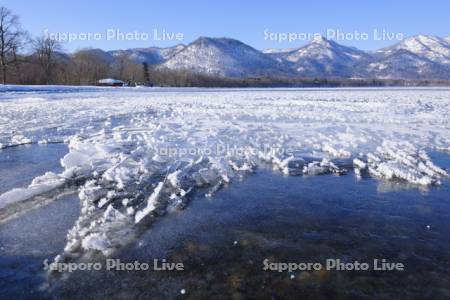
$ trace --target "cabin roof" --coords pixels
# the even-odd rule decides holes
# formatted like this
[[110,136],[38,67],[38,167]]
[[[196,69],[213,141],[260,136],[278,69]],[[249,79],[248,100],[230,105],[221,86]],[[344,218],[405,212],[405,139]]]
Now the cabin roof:
[[124,82],[123,81],[111,78],[106,78],[104,79],[100,79],[98,82],[98,83],[103,84],[108,84],[121,83],[123,84]]

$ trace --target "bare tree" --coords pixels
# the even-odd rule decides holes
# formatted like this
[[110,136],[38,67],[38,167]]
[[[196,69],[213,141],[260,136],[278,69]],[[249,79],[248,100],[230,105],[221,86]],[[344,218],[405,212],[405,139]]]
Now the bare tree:
[[53,72],[55,68],[57,61],[57,52],[62,50],[60,42],[54,39],[47,37],[38,37],[33,41],[34,54],[36,57],[38,63],[41,67],[44,73],[45,83],[50,84],[53,78]]
[[123,79],[125,70],[129,64],[130,63],[126,52],[122,51],[116,56],[115,57],[115,61],[113,64],[114,69],[116,69],[116,75],[119,79]]
[[24,38],[26,34],[21,28],[19,18],[15,15],[8,9],[4,7],[0,7],[0,63],[2,78],[2,82],[4,85],[7,81],[7,77],[8,65],[13,62],[17,56],[17,52],[22,46]]
[[75,73],[74,76],[74,80],[75,84],[88,84],[86,85],[96,84],[99,79],[104,78],[111,76],[112,70],[111,71],[110,61],[104,57],[104,51],[97,49],[90,49],[88,48],[79,50],[72,55],[71,62],[71,71]]

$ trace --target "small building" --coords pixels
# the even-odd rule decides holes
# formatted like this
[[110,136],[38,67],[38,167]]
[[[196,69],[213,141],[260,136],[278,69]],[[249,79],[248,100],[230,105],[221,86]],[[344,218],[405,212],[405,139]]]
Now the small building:
[[109,78],[105,78],[107,79],[101,79],[98,81],[98,85],[101,86],[124,86],[125,84],[126,83],[120,80]]

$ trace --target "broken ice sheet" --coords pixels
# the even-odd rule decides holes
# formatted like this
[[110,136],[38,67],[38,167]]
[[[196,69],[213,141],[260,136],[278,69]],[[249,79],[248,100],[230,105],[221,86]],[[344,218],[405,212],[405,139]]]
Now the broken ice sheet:
[[[443,89],[389,89],[311,90],[228,90],[179,92],[174,88],[160,91],[124,89],[116,91],[97,88],[80,88],[58,93],[65,87],[49,87],[39,92],[39,98],[30,91],[20,94],[4,92],[0,97],[0,116],[3,125],[0,130],[0,143],[3,148],[28,143],[63,141],[69,144],[69,152],[61,161],[64,172],[37,178],[31,186],[14,197],[7,194],[0,196],[0,205],[22,200],[37,190],[36,186],[57,188],[61,181],[77,179],[81,209],[80,217],[68,234],[65,252],[57,259],[75,259],[91,252],[97,252],[109,256],[131,242],[159,216],[186,206],[190,193],[199,192],[212,196],[222,187],[257,171],[259,163],[263,163],[288,176],[299,175],[344,174],[352,169],[358,174],[377,177],[387,180],[398,180],[421,186],[440,185],[448,175],[448,171],[438,166],[429,158],[425,149],[450,149],[449,113],[450,91]],[[422,111],[418,100],[433,104],[434,110]],[[247,151],[222,151],[237,148]]]

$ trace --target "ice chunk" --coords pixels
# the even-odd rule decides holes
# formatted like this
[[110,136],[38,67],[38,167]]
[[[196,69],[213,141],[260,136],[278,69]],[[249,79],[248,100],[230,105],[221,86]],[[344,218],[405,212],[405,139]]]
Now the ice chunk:
[[66,183],[65,179],[51,172],[49,172],[44,175],[35,178],[30,185],[26,188],[16,188],[9,191],[1,195],[0,196],[0,210],[12,204],[24,201],[40,195],[48,193],[62,187]]
[[156,208],[157,202],[159,198],[164,185],[164,182],[160,182],[155,189],[147,201],[147,206],[142,210],[137,212],[135,216],[135,223],[138,223],[151,212]]

